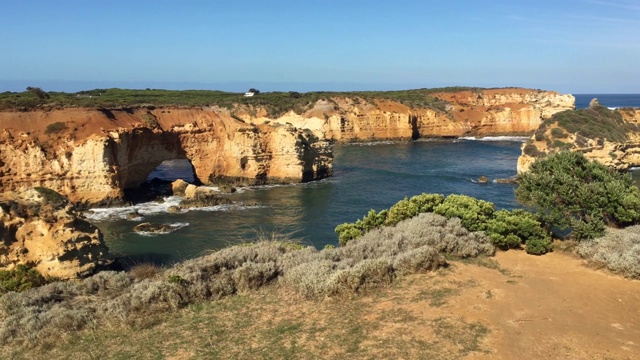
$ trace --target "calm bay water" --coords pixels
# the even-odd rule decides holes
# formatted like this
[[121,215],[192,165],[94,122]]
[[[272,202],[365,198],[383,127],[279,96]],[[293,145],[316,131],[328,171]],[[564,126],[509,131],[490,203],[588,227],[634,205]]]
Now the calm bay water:
[[[104,232],[106,241],[113,253],[168,262],[197,256],[210,250],[217,249],[253,238],[260,232],[270,233],[274,231],[288,233],[318,247],[338,243],[333,229],[340,223],[353,221],[364,216],[369,209],[381,210],[390,206],[404,197],[423,193],[464,194],[494,202],[498,208],[517,208],[514,196],[514,185],[490,182],[485,184],[474,182],[479,176],[486,176],[490,179],[513,177],[516,173],[516,163],[522,141],[481,141],[459,140],[455,141],[426,141],[335,146],[334,174],[332,178],[304,184],[241,189],[239,193],[229,195],[236,202],[258,202],[258,207],[237,206],[212,208],[208,211],[194,210],[180,214],[166,213],[167,206],[180,200],[172,196],[166,204],[147,204],[137,207],[142,217],[135,220],[115,219],[93,221]],[[143,221],[187,225],[170,234],[151,236],[135,234],[132,227]],[[123,217],[133,209],[109,209],[101,216]],[[185,169],[176,162],[174,172],[179,173]],[[171,164],[162,171],[171,178]]]

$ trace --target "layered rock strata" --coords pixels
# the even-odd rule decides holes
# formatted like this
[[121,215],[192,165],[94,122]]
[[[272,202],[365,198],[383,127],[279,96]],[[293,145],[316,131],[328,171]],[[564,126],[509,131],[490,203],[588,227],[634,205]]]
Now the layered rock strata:
[[156,108],[151,106],[128,109],[86,109],[72,108],[18,112],[0,112],[0,123],[4,129],[0,135],[0,191],[20,190],[38,186],[51,188],[67,196],[76,204],[107,205],[122,202],[126,189],[138,187],[162,161],[172,159],[189,159],[198,182],[210,185],[230,184],[245,185],[310,181],[330,176],[332,172],[331,141],[344,142],[387,140],[407,140],[430,137],[525,135],[536,129],[544,119],[554,113],[574,107],[574,96],[545,91],[514,88],[433,93],[427,96],[447,106],[431,108],[407,105],[391,100],[336,97],[319,100],[300,113],[290,112],[275,118],[268,118],[266,109],[237,105],[233,108]]
[[38,188],[23,191],[19,193],[4,193],[0,201],[0,235],[2,239],[0,246],[0,268],[11,268],[18,264],[23,264],[33,267],[45,276],[63,279],[71,279],[89,275],[112,261],[100,231],[93,225],[83,219],[67,199],[48,189]]
[[332,98],[318,101],[311,109],[301,114],[292,111],[275,119],[267,117],[266,112],[258,112],[255,116],[239,111],[238,113],[246,122],[292,124],[297,127],[311,130],[317,136],[343,142],[387,140],[407,140],[432,137],[490,136],[511,135],[527,135],[539,127],[543,120],[558,112],[575,108],[575,98],[571,95],[560,94],[556,92],[516,88],[498,89],[434,93],[429,96],[448,102],[445,111],[409,106],[395,101],[385,100],[366,101],[360,98]]
[[[311,132],[284,125],[257,125],[247,124],[209,109],[120,109],[119,110],[63,109],[49,112],[37,111],[19,113],[13,112],[0,112],[0,123],[5,128],[0,137],[0,184],[2,191],[21,190],[36,186],[51,188],[69,197],[74,203],[95,204],[107,204],[121,201],[125,189],[137,187],[145,181],[150,172],[166,159],[189,159],[198,180],[205,184],[232,183],[245,185],[310,181],[330,176],[332,172],[332,154],[329,141],[317,138]],[[61,124],[58,131],[50,131],[51,124]]]

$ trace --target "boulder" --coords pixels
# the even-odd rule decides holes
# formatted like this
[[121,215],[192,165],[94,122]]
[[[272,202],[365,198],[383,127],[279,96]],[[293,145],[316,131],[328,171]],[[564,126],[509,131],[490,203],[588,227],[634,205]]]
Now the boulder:
[[178,179],[171,183],[172,194],[180,196],[185,196],[185,191],[186,189],[190,184],[185,181],[181,179]]
[[169,224],[157,224],[147,222],[141,223],[135,226],[133,230],[138,233],[155,234],[167,234],[176,230],[180,227],[175,225]]
[[63,279],[72,279],[87,276],[112,263],[113,259],[103,240],[103,236],[99,229],[85,220],[72,204],[64,197],[52,190],[45,188],[36,188],[17,193],[5,193],[0,203],[0,234],[3,240],[0,244],[0,268],[9,269],[21,264],[33,267],[43,275]]
[[171,206],[167,208],[167,212],[170,213],[180,213],[182,209],[181,208],[180,206]]

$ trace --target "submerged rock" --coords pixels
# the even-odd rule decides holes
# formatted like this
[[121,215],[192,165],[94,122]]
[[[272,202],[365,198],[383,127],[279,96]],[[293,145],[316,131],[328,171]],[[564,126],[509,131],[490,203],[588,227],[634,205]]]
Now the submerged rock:
[[145,234],[167,234],[175,231],[180,228],[184,227],[184,224],[155,224],[147,222],[136,225],[133,230],[138,233]]
[[477,180],[478,183],[487,183],[488,181],[488,177],[484,176],[480,176]]

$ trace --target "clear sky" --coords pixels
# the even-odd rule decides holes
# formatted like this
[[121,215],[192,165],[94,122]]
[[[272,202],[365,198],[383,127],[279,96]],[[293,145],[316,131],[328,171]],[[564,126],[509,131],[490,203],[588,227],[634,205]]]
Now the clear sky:
[[513,0],[507,1],[493,0],[217,0],[205,1],[183,0],[168,1],[158,0],[0,0],[0,91],[22,91],[27,86],[40,86],[45,90],[68,91],[108,87],[139,88],[246,90],[253,86],[263,91],[372,90],[451,86],[505,87],[516,86],[554,90],[567,93],[640,93],[640,0]]

